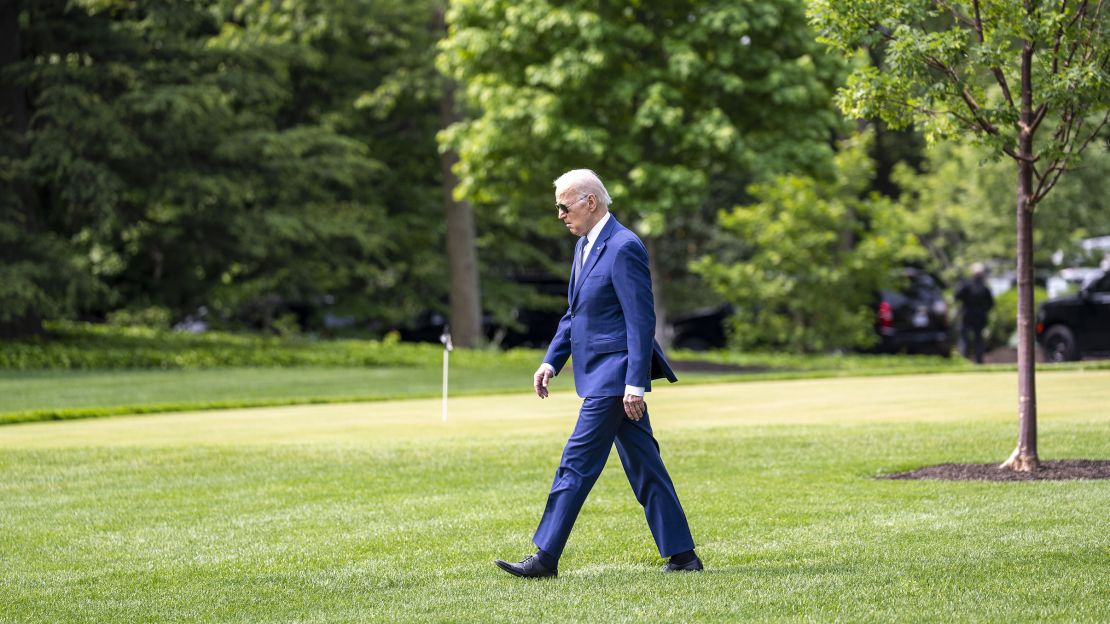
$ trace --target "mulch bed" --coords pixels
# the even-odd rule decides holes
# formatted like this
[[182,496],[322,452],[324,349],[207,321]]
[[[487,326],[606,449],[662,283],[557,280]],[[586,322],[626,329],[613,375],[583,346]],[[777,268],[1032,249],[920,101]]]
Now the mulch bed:
[[995,481],[1068,480],[1110,479],[1110,460],[1059,460],[1055,461],[1043,461],[1039,470],[1032,473],[1025,473],[998,468],[998,464],[944,464],[924,467],[908,472],[886,475],[880,478],[900,480],[944,480],[963,481],[972,480]]

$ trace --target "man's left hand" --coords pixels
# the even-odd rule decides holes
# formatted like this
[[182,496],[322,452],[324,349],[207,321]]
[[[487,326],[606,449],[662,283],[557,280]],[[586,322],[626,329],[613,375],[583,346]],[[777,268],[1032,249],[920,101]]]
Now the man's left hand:
[[643,397],[631,394],[626,394],[623,401],[624,409],[628,418],[634,421],[639,421],[645,412],[646,408],[646,404]]

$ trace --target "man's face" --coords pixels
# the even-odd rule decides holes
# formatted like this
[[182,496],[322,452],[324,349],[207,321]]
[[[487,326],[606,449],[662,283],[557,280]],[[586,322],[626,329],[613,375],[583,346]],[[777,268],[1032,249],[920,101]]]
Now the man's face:
[[558,218],[563,221],[569,231],[578,236],[585,236],[594,224],[596,209],[595,201],[592,194],[581,193],[576,189],[569,187],[555,197],[558,213]]

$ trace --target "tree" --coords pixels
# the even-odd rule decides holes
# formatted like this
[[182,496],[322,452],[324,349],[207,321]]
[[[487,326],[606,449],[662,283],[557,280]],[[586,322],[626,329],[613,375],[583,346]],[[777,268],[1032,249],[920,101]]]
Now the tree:
[[0,145],[0,203],[4,266],[0,321],[29,332],[40,318],[104,312],[117,305],[161,305],[183,315],[202,305],[227,316],[254,308],[265,325],[280,302],[311,303],[334,297],[340,310],[396,322],[410,317],[443,294],[441,238],[439,172],[435,162],[439,93],[434,63],[435,28],[433,2],[338,2],[46,0],[4,3],[0,107],[9,140]]
[[[475,223],[473,209],[469,202],[455,197],[455,189],[459,183],[454,168],[458,160],[457,152],[445,145],[440,154],[448,263],[450,270],[449,301],[453,343],[461,347],[475,347],[481,339],[482,320],[480,282]],[[450,78],[445,77],[441,96],[440,109],[441,129],[462,121],[456,96],[457,87]],[[438,8],[436,27],[441,37],[446,35],[445,8]]]
[[[88,81],[67,80],[82,58],[65,55],[64,44],[56,41],[40,46],[37,35],[60,22],[63,2],[28,3],[6,0],[0,3],[0,181],[0,304],[0,337],[41,333],[43,317],[74,313],[83,301],[109,296],[97,274],[99,254],[104,251],[104,229],[90,226],[103,205],[98,198],[114,190],[116,180],[107,172],[66,148],[62,174],[72,184],[47,190],[37,183],[54,150],[42,148],[52,139],[68,139],[70,146],[82,145],[84,133],[55,132],[51,138],[35,131],[45,116],[58,128],[84,121],[88,126],[99,124],[101,141],[118,140],[117,127],[105,121],[99,102],[87,95]],[[69,17],[72,37],[101,42],[106,38],[106,23],[73,11]],[[54,82],[56,87],[48,91],[28,87],[46,81]],[[115,144],[117,155],[130,149],[127,140]],[[50,209],[63,200],[69,205],[64,212]],[[59,232],[58,221],[63,219],[71,225]],[[28,59],[38,54],[39,62],[32,65]]]
[[[465,87],[465,100],[474,114],[443,133],[445,144],[458,150],[459,195],[477,208],[482,231],[512,225],[514,236],[566,237],[551,208],[551,180],[569,168],[594,168],[607,183],[617,216],[643,236],[651,251],[658,324],[664,322],[670,269],[684,271],[689,252],[673,239],[670,225],[681,216],[735,205],[735,194],[716,194],[725,179],[730,189],[743,189],[747,182],[787,170],[813,172],[828,168],[833,130],[840,124],[829,103],[839,64],[820,52],[806,24],[801,0],[696,2],[692,0],[620,3],[483,0],[457,0],[448,13],[448,37],[441,43],[443,69]],[[520,256],[503,252],[496,257],[519,261]],[[495,237],[500,248],[510,237]],[[665,253],[668,244],[681,253]],[[568,241],[560,246],[569,258]]]
[[809,16],[825,42],[849,55],[866,46],[886,46],[882,68],[858,66],[837,98],[842,110],[852,117],[880,117],[894,128],[917,124],[929,138],[973,139],[988,148],[993,156],[1012,158],[1017,174],[1016,221],[1016,269],[1018,285],[1018,395],[1019,433],[1016,449],[1001,467],[1030,472],[1038,468],[1033,319],[1033,211],[1110,120],[1110,40],[1104,0],[1025,0],[1006,4],[971,0],[813,0]]
[[785,349],[801,353],[870,346],[875,338],[874,296],[889,279],[889,271],[900,261],[920,260],[922,251],[893,201],[867,189],[875,176],[875,166],[868,154],[873,137],[869,132],[846,141],[835,159],[833,179],[817,179],[808,176],[786,175],[749,189],[758,202],[720,214],[719,225],[735,243],[730,257],[718,252],[718,258],[702,257],[692,267],[710,286],[740,311],[733,316],[732,339],[737,346]]
[[[921,172],[901,164],[896,167],[892,177],[900,191],[898,203],[908,223],[926,249],[928,267],[950,281],[965,275],[973,261],[1004,261],[1015,257],[1016,243],[1013,225],[1012,162],[990,159],[984,147],[969,143],[940,142],[925,151]],[[1079,255],[1077,242],[1084,237],[1110,233],[1110,211],[1106,210],[1103,199],[1110,194],[1110,151],[1100,144],[1089,147],[1081,164],[1062,177],[1053,192],[1039,203],[1034,239],[1034,264],[1039,268],[1052,267],[1057,251],[1064,251],[1067,258]]]
[[[373,319],[385,327],[410,320],[429,307],[437,307],[446,294],[443,277],[449,265],[444,259],[443,196],[435,136],[441,125],[442,81],[434,66],[435,42],[443,32],[436,19],[440,0],[379,1],[345,0],[286,2],[239,0],[226,2],[221,16],[227,25],[213,44],[234,49],[264,48],[287,79],[272,119],[276,129],[326,130],[358,151],[344,160],[297,177],[320,195],[310,203],[298,200],[283,201],[282,181],[261,180],[257,190],[276,192],[267,201],[276,211],[297,245],[266,246],[267,235],[260,235],[249,260],[253,269],[232,280],[226,293],[234,303],[241,296],[256,300],[271,292],[303,302],[334,294],[337,311]],[[365,164],[338,184],[326,181],[330,171],[339,172]],[[317,161],[297,154],[308,166]]]

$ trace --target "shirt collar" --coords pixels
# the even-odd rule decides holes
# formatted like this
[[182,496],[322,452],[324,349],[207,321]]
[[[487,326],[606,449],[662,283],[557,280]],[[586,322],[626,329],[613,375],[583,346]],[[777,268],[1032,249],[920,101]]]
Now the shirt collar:
[[587,244],[592,246],[598,237],[601,231],[604,227],[611,217],[611,213],[607,211],[603,217],[598,222],[587,234]]

